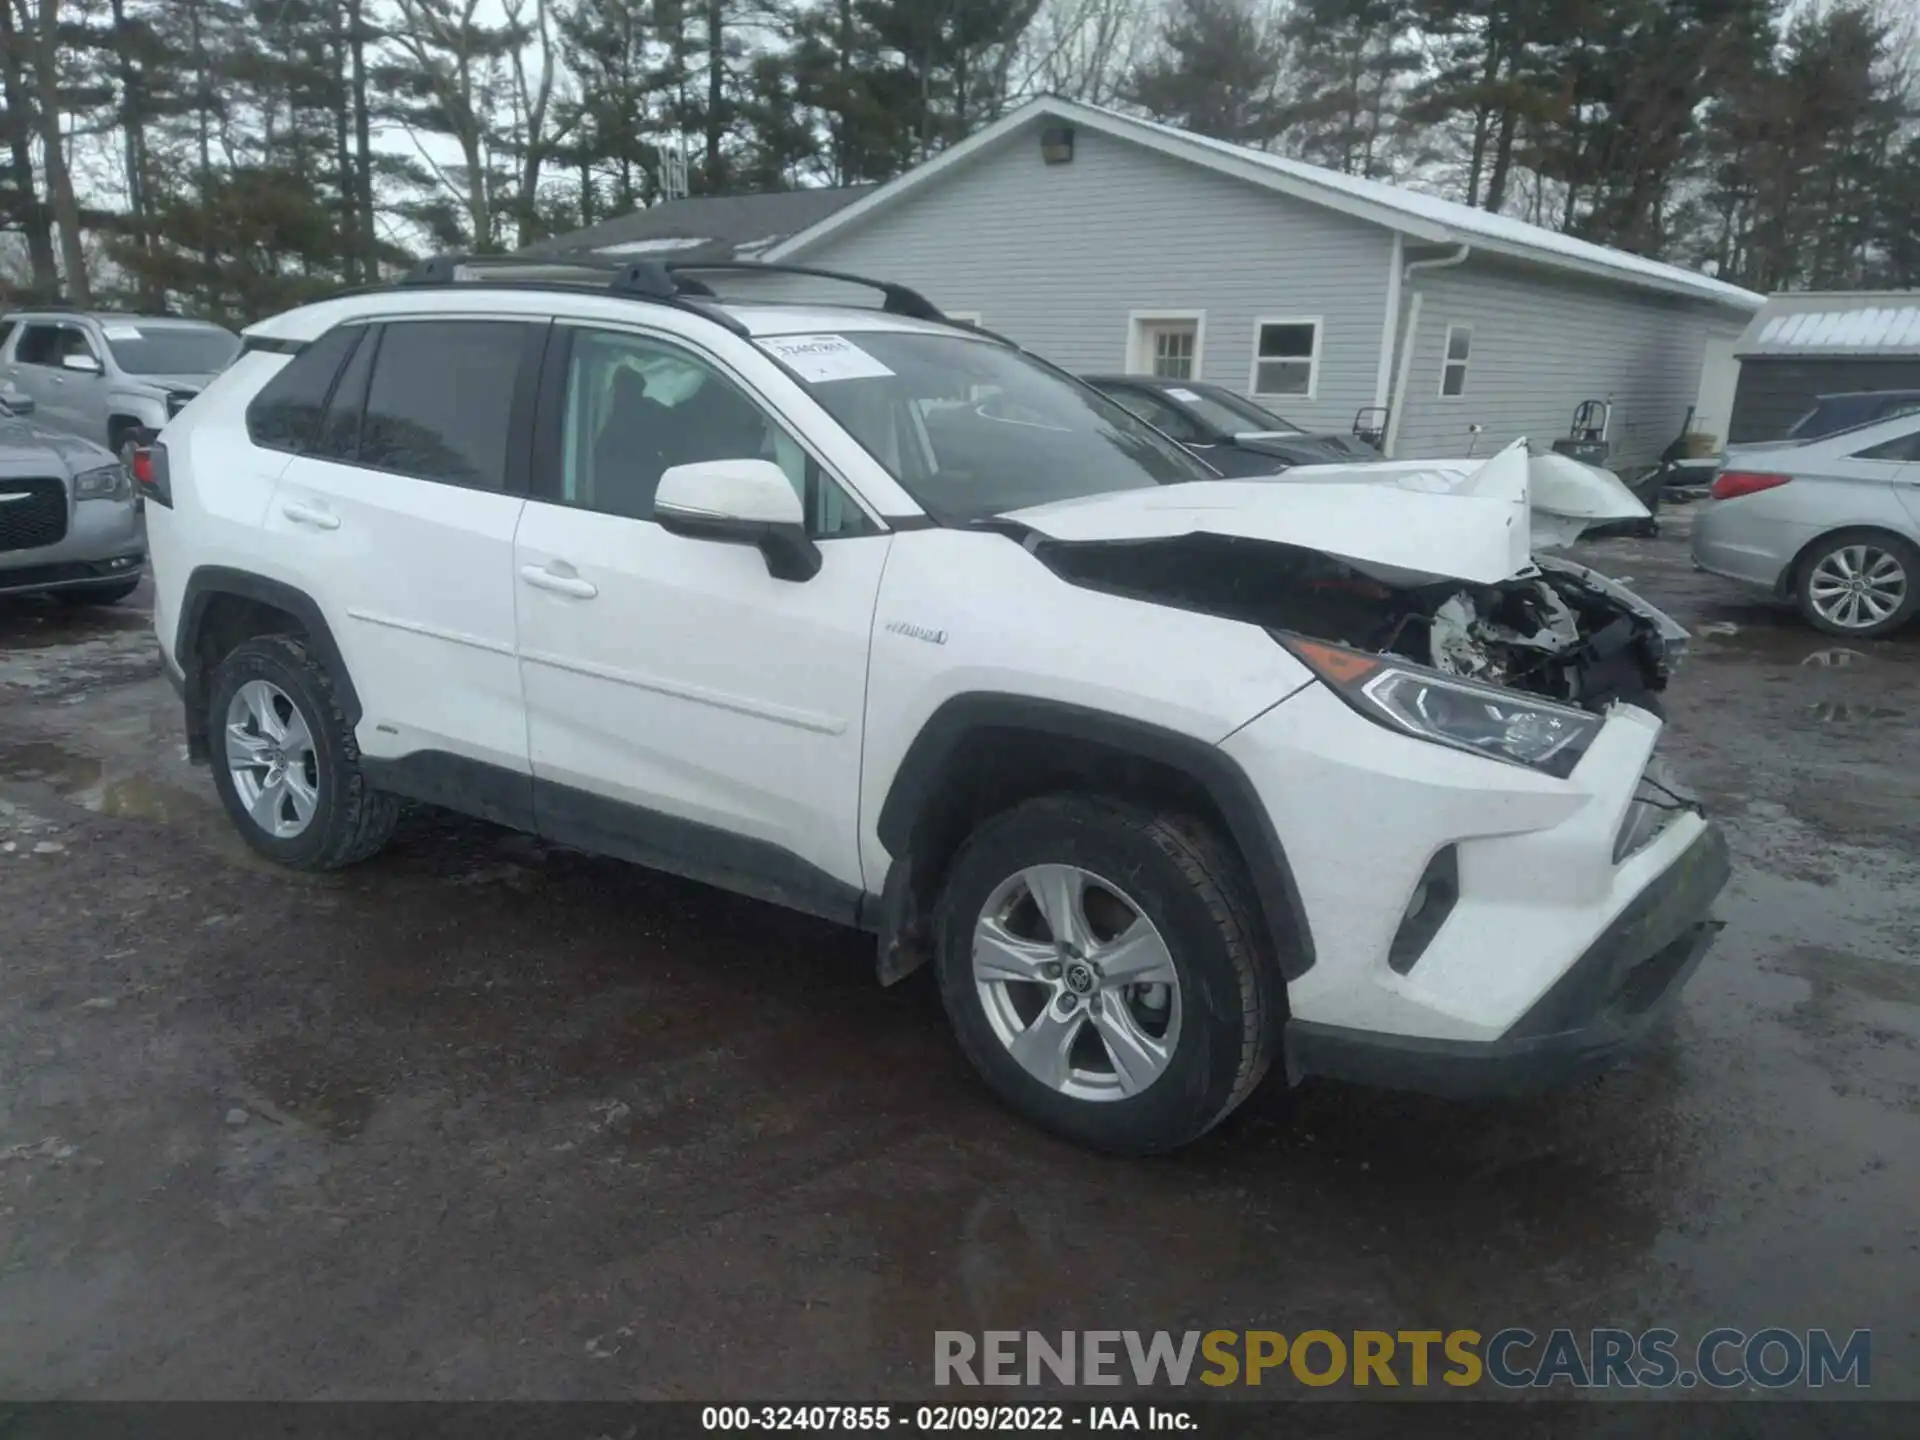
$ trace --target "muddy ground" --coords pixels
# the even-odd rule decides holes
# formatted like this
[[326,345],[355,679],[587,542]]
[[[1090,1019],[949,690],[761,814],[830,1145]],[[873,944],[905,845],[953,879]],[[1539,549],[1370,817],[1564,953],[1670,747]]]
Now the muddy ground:
[[949,1041],[929,977],[875,989],[869,940],[760,905],[443,816],[419,815],[375,863],[318,881],[278,874],[248,857],[185,752],[139,601],[88,615],[0,599],[0,1395],[84,1397],[908,1397],[927,1391],[935,1328],[1478,1328],[1572,1325],[1872,1328],[1874,1394],[1920,1399],[1920,635],[1844,649],[1687,567],[1683,517],[1663,538],[1587,547],[1697,631],[1697,648],[1673,691],[1669,748],[1729,828],[1737,858],[1725,929],[1668,1032],[1601,1082],[1535,1100],[1467,1104],[1274,1081],[1199,1148],[1153,1164],[1098,1159],[1031,1131],[990,1102]]

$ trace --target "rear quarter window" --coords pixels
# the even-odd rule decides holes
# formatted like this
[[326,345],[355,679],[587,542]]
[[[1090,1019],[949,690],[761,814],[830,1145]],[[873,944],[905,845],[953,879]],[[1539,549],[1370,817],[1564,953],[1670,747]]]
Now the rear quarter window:
[[248,434],[255,446],[300,454],[312,445],[329,395],[344,363],[364,334],[364,326],[347,326],[330,331],[295,355],[260,391],[246,409]]

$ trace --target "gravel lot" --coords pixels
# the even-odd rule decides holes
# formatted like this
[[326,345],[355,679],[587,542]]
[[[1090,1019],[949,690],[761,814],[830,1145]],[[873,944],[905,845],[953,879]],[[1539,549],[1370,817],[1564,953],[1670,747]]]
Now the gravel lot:
[[870,940],[740,899],[440,815],[415,816],[386,856],[344,875],[304,881],[257,864],[230,832],[204,772],[190,767],[140,601],[85,615],[0,599],[0,1395],[19,1397],[907,1398],[927,1392],[935,1328],[1551,1328],[1872,1327],[1875,1396],[1920,1398],[1920,634],[1843,649],[1688,568],[1682,511],[1659,541],[1604,541],[1581,558],[1633,583],[1696,630],[1696,649],[1673,692],[1669,750],[1729,828],[1737,861],[1724,932],[1670,1028],[1623,1069],[1580,1089],[1522,1102],[1457,1104],[1328,1085],[1267,1087],[1206,1143],[1172,1160],[1131,1164],[1087,1156],[1026,1128],[991,1104],[949,1041],[929,977],[876,989]]

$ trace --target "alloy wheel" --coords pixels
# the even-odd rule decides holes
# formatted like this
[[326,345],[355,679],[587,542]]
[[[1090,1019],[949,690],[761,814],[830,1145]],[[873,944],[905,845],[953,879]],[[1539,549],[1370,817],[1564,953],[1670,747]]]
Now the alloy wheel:
[[227,764],[236,793],[253,824],[271,837],[284,840],[299,837],[312,821],[319,798],[318,759],[309,725],[287,693],[266,680],[254,679],[242,685],[228,705],[225,734]]
[[1116,1101],[1140,1094],[1164,1074],[1178,1046],[1181,1020],[1180,980],[1165,940],[1140,906],[1109,880],[1069,864],[1032,865],[1003,881],[987,899],[975,924],[972,955],[973,979],[992,1032],[1029,1075],[1063,1095],[1082,1100]]
[[1821,617],[1839,629],[1865,629],[1884,622],[1897,611],[1906,599],[1909,578],[1899,556],[1865,542],[1839,546],[1822,558],[1810,573],[1807,592],[1810,604]]

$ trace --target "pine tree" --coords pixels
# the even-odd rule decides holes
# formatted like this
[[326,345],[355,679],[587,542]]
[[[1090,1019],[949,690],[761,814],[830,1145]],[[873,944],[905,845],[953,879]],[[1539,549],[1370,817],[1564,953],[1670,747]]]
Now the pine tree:
[[1404,89],[1419,67],[1421,58],[1408,39],[1413,19],[1412,0],[1297,0],[1282,32],[1291,44],[1290,86],[1282,112],[1290,146],[1302,157],[1347,173],[1372,177],[1392,174],[1389,153]]
[[1125,99],[1158,119],[1213,138],[1264,147],[1270,145],[1287,127],[1287,107],[1278,90],[1284,59],[1283,39],[1248,0],[1171,0],[1159,38],[1159,53],[1137,67],[1122,90]]

